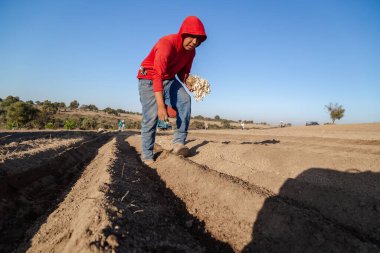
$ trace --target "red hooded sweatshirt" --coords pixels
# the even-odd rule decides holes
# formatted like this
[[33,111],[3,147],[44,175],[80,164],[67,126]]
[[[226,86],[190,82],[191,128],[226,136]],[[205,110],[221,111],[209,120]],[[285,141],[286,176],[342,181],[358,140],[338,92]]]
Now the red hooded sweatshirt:
[[143,79],[148,79],[153,80],[153,91],[155,92],[163,90],[163,80],[173,79],[177,74],[178,77],[183,83],[190,72],[194,56],[195,56],[195,49],[190,51],[183,48],[183,39],[186,34],[196,35],[201,36],[200,39],[201,42],[205,41],[207,37],[205,31],[204,27],[200,19],[195,16],[188,16],[183,22],[178,34],[173,34],[162,37],[154,46],[147,57],[143,61],[141,65],[146,71],[145,76],[140,69],[136,78]]

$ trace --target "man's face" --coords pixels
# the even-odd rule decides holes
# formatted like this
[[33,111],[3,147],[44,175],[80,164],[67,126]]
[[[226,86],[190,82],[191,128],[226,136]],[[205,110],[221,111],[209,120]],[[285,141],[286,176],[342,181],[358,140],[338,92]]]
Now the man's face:
[[183,41],[183,46],[185,50],[193,50],[198,46],[200,45],[200,40],[199,36],[191,35],[186,35],[186,36]]

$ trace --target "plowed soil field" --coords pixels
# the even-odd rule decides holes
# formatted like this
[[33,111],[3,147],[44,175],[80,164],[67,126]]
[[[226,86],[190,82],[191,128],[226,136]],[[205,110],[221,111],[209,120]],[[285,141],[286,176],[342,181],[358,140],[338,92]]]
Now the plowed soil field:
[[172,132],[159,132],[156,139],[156,162],[147,167],[140,161],[141,137],[138,131],[103,133],[79,131],[25,132],[0,132],[0,252],[363,252],[380,252],[380,124],[360,124],[355,125],[337,125],[241,130],[201,130],[189,132],[187,145],[190,149],[190,156],[186,158],[176,156],[171,151]]

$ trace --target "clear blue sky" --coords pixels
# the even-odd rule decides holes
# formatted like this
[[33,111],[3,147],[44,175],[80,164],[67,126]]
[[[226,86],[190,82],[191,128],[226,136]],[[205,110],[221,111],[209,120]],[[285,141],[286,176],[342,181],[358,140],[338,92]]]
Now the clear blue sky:
[[331,102],[342,104],[346,110],[346,115],[339,123],[380,122],[380,0],[331,0],[309,1],[304,0],[190,1],[155,1],[51,0],[0,0],[0,97],[11,95],[18,96],[23,100],[48,100],[68,103],[75,99],[81,104],[94,104],[101,108],[109,107],[141,112],[137,86],[136,72],[139,66],[157,40],[162,36],[177,32],[184,18],[189,15],[196,15],[203,21],[208,35],[207,41],[198,48],[192,72],[210,80],[212,93],[201,102],[192,101],[192,115],[201,115],[211,117],[218,115],[223,118],[262,121],[278,124],[280,120],[296,124],[304,124],[308,119],[327,123],[330,117],[323,106]]

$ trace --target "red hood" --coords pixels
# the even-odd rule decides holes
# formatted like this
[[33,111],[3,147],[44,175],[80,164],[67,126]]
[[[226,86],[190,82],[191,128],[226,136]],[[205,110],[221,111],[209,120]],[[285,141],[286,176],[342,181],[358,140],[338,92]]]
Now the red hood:
[[201,39],[200,37],[201,42],[205,41],[207,37],[203,24],[199,18],[195,16],[188,16],[183,22],[179,31],[179,33],[183,39],[183,37],[184,34],[188,34],[201,36]]

